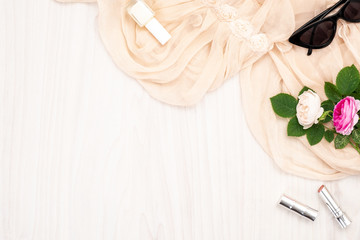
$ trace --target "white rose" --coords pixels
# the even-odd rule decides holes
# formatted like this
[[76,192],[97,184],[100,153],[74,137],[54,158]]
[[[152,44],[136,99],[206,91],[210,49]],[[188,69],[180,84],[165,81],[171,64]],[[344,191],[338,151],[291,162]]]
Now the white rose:
[[296,114],[299,124],[303,126],[303,129],[307,129],[311,127],[313,124],[317,124],[318,123],[318,119],[321,117],[324,112],[324,110],[321,106],[321,102],[320,98],[317,94],[310,90],[307,90],[299,96],[299,102],[296,109],[297,113]]

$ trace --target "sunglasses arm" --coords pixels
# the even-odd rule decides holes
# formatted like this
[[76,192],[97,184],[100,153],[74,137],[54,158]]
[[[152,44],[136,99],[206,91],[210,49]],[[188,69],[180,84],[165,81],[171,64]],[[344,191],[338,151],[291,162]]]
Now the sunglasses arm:
[[307,54],[307,56],[310,56],[312,53],[312,48],[309,48]]

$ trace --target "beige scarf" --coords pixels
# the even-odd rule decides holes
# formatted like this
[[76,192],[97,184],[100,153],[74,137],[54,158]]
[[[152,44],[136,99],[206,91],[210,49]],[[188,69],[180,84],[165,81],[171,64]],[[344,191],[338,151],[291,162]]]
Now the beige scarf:
[[155,98],[168,104],[188,106],[199,102],[207,92],[217,89],[227,79],[236,74],[240,73],[242,100],[249,127],[259,143],[284,171],[304,177],[325,180],[332,180],[360,173],[360,156],[353,148],[348,147],[343,150],[335,150],[334,146],[324,141],[311,148],[305,138],[292,138],[286,136],[287,120],[277,117],[273,112],[269,98],[281,92],[296,95],[305,85],[315,90],[324,101],[325,97],[323,88],[325,80],[334,82],[337,74],[342,67],[354,64],[359,67],[360,61],[360,24],[349,23],[339,20],[337,34],[331,45],[321,50],[314,50],[311,57],[306,56],[307,50],[291,45],[287,40],[294,30],[323,10],[337,2],[336,0],[264,0],[199,0],[195,1],[183,0],[144,0],[156,13],[156,17],[172,35],[172,39],[163,47],[150,34],[146,29],[138,27],[126,12],[127,0],[57,0],[61,2],[96,2],[99,8],[99,31],[106,48],[118,67],[134,78]]

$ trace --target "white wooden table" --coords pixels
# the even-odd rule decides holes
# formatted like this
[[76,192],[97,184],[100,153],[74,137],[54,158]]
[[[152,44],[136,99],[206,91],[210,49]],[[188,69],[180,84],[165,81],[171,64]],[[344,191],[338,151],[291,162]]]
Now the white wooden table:
[[[245,122],[240,99],[240,87],[237,78],[228,81],[218,90],[207,95],[205,99],[193,108],[182,108],[169,106],[152,99],[136,81],[123,74],[112,62],[99,38],[96,21],[97,5],[77,4],[60,4],[50,0],[1,0],[0,8],[0,240],[107,240],[158,239],[213,240],[258,239],[262,240],[347,239],[360,239],[360,176],[326,184],[353,222],[349,229],[342,231],[318,197],[317,189],[323,183],[300,178],[283,173],[263,151],[253,138]],[[276,204],[283,192],[319,210],[320,214],[316,222],[311,222],[281,208]]]

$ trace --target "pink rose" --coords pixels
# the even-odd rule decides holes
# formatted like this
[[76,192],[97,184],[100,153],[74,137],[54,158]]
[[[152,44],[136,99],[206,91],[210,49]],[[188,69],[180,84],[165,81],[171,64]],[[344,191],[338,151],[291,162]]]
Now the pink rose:
[[347,97],[343,99],[335,106],[333,116],[333,121],[336,132],[341,134],[344,135],[350,135],[353,130],[355,125],[358,123],[359,117],[357,114],[360,108],[360,101],[348,96],[349,97]]

